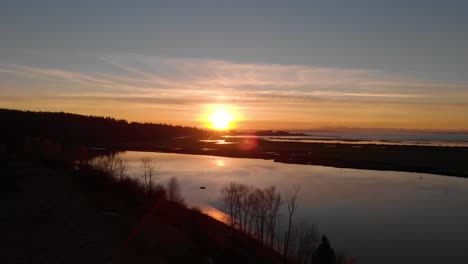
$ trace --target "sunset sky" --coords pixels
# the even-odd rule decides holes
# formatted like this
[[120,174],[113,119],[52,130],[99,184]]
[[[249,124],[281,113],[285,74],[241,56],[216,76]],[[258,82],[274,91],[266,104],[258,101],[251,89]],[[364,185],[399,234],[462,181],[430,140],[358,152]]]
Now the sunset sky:
[[88,1],[0,1],[0,108],[48,111],[62,111],[82,114],[110,116],[135,121],[161,122],[204,127],[207,114],[220,105],[235,117],[234,128],[302,129],[324,127],[399,128],[410,129],[468,129],[468,1],[306,1],[118,1],[114,0]]

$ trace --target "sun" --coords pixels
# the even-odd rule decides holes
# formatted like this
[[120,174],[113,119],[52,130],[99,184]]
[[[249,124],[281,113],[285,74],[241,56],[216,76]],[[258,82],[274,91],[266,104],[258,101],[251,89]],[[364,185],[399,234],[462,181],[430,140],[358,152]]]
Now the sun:
[[212,128],[213,128],[217,130],[224,130],[229,129],[233,120],[233,116],[224,109],[223,107],[219,107],[213,111],[209,117],[209,121],[211,124]]
[[198,119],[203,123],[204,127],[212,129],[221,131],[233,129],[237,128],[237,122],[243,120],[243,116],[238,107],[233,105],[225,104],[208,104],[203,106],[201,114]]

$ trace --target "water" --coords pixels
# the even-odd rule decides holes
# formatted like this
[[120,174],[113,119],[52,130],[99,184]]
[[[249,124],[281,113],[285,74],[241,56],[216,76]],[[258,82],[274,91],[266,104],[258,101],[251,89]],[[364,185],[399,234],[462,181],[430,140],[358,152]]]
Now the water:
[[[396,132],[368,132],[316,131],[299,131],[304,135],[294,136],[258,136],[261,138],[272,141],[289,142],[318,143],[330,143],[334,144],[338,143],[345,144],[372,144],[395,145],[438,146],[468,147],[468,133],[424,133]],[[226,136],[226,139],[241,137],[253,137],[251,136]]]
[[[249,184],[259,187],[275,185],[284,193],[295,185],[300,185],[302,193],[296,217],[297,222],[306,222],[315,224],[320,232],[327,234],[335,248],[345,251],[358,259],[358,263],[368,264],[381,263],[465,263],[468,255],[468,179],[415,173],[347,169],[319,166],[276,163],[269,160],[228,158],[211,156],[138,152],[126,152],[122,155],[129,161],[129,172],[134,178],[141,174],[140,158],[151,157],[158,170],[158,182],[164,183],[172,176],[177,177],[181,184],[183,194],[189,204],[198,206],[216,217],[220,217],[222,208],[219,198],[221,188],[231,181]],[[207,189],[200,189],[201,185]]]

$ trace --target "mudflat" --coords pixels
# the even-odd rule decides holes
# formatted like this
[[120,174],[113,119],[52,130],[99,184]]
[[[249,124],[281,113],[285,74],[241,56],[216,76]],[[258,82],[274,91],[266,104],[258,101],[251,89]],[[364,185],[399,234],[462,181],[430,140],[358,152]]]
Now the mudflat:
[[247,158],[272,159],[277,162],[330,166],[344,168],[379,170],[386,170],[427,173],[461,177],[468,177],[468,148],[462,147],[419,146],[403,145],[355,144],[306,143],[298,142],[275,142],[253,138],[245,139],[229,139],[229,144],[217,144],[216,140],[208,142],[190,138],[159,141],[151,143],[146,142],[142,144],[135,143],[118,145],[114,149],[121,150],[151,151],[190,154],[198,154],[230,157]]

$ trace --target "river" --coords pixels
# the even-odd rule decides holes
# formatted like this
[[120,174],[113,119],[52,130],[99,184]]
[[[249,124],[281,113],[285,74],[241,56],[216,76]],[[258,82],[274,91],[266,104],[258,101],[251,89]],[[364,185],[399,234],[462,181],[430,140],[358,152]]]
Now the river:
[[357,258],[358,262],[363,264],[386,263],[464,263],[468,256],[468,179],[417,173],[347,169],[319,166],[276,163],[270,160],[219,157],[213,156],[128,151],[122,154],[129,164],[129,176],[138,177],[141,173],[141,158],[150,156],[157,171],[157,182],[165,184],[170,177],[176,177],[180,181],[183,195],[190,206],[197,206],[215,217],[222,216],[223,205],[220,200],[220,189],[230,182],[238,182],[260,187],[275,185],[284,195],[294,186],[300,186],[302,194],[299,201],[299,207],[295,218],[295,222],[314,224],[320,233],[327,234],[334,248]]

